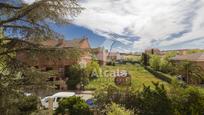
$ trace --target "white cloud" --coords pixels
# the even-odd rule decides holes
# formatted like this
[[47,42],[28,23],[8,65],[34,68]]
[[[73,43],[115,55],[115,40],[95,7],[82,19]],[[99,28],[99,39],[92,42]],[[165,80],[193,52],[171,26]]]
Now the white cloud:
[[[138,49],[143,49],[149,47],[162,47],[169,46],[169,48],[176,44],[183,43],[187,41],[196,39],[204,36],[204,0],[85,0],[80,4],[86,8],[76,19],[74,23],[78,25],[83,26],[93,31],[98,34],[103,36],[109,39],[115,39],[125,44],[129,44],[129,48]],[[124,36],[129,36],[129,34],[141,37],[139,40],[132,40],[127,37],[122,37],[114,38],[111,34],[116,34]],[[181,31],[186,31],[186,33],[179,36],[175,36],[176,33],[183,32]]]
[[31,4],[37,0],[22,0],[23,2],[27,4]]

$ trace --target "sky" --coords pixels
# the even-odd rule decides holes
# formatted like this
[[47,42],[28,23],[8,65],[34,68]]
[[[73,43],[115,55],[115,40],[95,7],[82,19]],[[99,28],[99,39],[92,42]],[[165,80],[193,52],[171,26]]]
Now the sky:
[[[179,49],[196,48],[204,48],[204,0],[80,0],[80,4],[84,9],[74,20],[71,25],[52,25],[53,29],[58,32],[64,35],[66,39],[79,38],[83,36],[87,36],[88,37],[92,47],[103,47],[110,48],[111,44],[115,43],[113,48],[115,51],[126,52],[138,51],[142,51],[147,48],[159,48],[163,50]],[[23,0],[28,2],[32,2],[35,0]]]

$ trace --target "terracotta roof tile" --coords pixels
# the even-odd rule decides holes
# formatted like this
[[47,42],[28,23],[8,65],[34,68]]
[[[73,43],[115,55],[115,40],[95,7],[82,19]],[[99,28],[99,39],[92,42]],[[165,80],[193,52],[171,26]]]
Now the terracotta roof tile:
[[41,44],[47,47],[53,47],[64,48],[75,47],[79,48],[81,44],[82,41],[87,39],[85,38],[81,39],[77,39],[71,40],[57,39],[50,39],[42,42]]
[[194,53],[194,54],[180,55],[174,56],[176,57],[171,58],[171,60],[173,60],[177,61],[178,59],[178,61],[182,60],[195,61],[204,61],[204,53]]

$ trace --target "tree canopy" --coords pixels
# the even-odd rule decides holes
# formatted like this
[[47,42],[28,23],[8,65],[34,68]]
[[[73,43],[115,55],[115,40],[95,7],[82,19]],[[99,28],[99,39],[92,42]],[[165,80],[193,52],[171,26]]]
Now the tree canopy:
[[60,55],[56,53],[67,54],[74,53],[69,50],[61,50],[58,48],[45,48],[39,43],[44,40],[51,39],[56,39],[64,37],[50,29],[49,23],[64,24],[69,24],[73,20],[75,16],[80,13],[82,9],[78,4],[77,0],[35,0],[32,4],[27,4],[21,0],[1,0],[0,3],[0,80],[0,106],[1,114],[13,114],[9,112],[15,112],[18,104],[14,104],[15,100],[20,100],[19,95],[22,95],[22,88],[29,85],[33,89],[40,86],[45,85],[46,79],[46,73],[41,72],[36,69],[31,67],[27,64],[23,63],[16,59],[16,55],[18,52],[25,51],[34,54],[38,53],[42,53],[47,56],[55,58],[54,54]]

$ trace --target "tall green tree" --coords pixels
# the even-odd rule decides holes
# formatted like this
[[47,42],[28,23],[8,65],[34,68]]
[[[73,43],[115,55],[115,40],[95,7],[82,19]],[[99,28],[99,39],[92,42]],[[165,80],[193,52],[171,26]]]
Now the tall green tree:
[[89,76],[88,76],[86,71],[84,67],[83,69],[80,65],[76,64],[77,65],[73,65],[66,71],[65,72],[65,73],[68,78],[67,84],[68,88],[68,89],[72,89],[73,90],[77,89],[78,84],[79,85],[81,89],[82,88],[84,87],[81,87],[87,84],[89,80]]
[[16,59],[16,54],[19,52],[29,52],[29,53],[37,56],[36,54],[42,53],[48,57],[53,57],[53,58],[60,55],[56,53],[66,54],[74,53],[69,50],[62,50],[58,48],[46,48],[41,46],[40,42],[44,40],[50,39],[54,39],[63,38],[62,36],[52,30],[49,25],[50,23],[63,24],[67,24],[71,22],[75,16],[81,12],[82,8],[78,4],[77,0],[35,0],[33,3],[29,4],[24,3],[23,0],[0,0],[0,31],[1,29],[0,38],[0,97],[0,111],[2,115],[12,114],[16,112],[14,111],[18,108],[18,104],[14,104],[16,100],[20,100],[19,95],[22,95],[21,91],[22,92],[25,86],[29,86],[33,89],[46,84],[43,76],[48,76],[34,68],[30,68],[30,66]]

